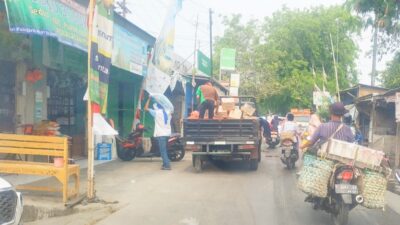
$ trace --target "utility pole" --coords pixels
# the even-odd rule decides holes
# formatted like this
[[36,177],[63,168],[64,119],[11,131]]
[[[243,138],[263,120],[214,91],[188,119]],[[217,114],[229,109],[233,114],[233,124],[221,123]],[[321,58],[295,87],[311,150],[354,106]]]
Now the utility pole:
[[[194,48],[193,61],[192,78],[192,87],[193,91],[192,96],[194,95],[195,91],[195,84],[196,66],[196,59],[197,41],[198,25],[198,21],[199,17],[197,14],[197,17],[195,27],[195,33]],[[192,97],[192,112],[194,109],[194,100]]]
[[377,47],[378,35],[378,20],[375,21],[375,22],[373,38],[373,50],[372,63],[371,80],[371,86],[373,86],[375,85],[376,69],[377,53],[377,51],[378,45]]
[[87,198],[92,201],[95,197],[94,184],[94,147],[92,125],[93,125],[92,116],[92,107],[90,95],[91,81],[91,53],[91,42],[93,31],[93,19],[95,3],[95,0],[90,0],[89,5],[88,28],[89,33],[88,38],[88,70],[87,74],[88,78],[87,77],[88,95],[89,97],[87,103],[87,136],[88,154],[87,183],[88,181],[87,188]]
[[[210,62],[211,72],[211,76],[213,76],[213,49],[212,44],[213,46],[212,35],[212,24],[213,24],[212,20],[212,16],[213,12],[211,8],[209,10],[209,25],[210,33],[209,31],[210,35]],[[219,80],[220,78],[220,82],[221,80],[221,76],[220,76]]]

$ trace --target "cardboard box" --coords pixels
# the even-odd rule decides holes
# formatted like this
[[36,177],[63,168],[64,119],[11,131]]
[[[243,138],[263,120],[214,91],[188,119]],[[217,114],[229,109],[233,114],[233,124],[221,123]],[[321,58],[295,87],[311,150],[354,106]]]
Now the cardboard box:
[[233,98],[221,98],[221,103],[222,109],[226,111],[230,111],[235,109],[235,99]]
[[220,120],[227,119],[228,117],[228,113],[225,111],[221,112],[219,112],[215,114],[214,119]]
[[229,114],[229,117],[227,118],[232,119],[241,119],[242,117],[242,112],[241,110],[236,108],[237,109],[232,110]]
[[242,112],[243,110],[244,115],[251,116],[253,116],[256,110],[253,106],[247,103],[245,104],[241,107]]

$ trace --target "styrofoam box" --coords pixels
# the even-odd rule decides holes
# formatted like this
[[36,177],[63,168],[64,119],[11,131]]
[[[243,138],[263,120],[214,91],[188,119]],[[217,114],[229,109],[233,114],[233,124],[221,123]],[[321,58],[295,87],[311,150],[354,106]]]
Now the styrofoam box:
[[327,143],[322,146],[319,152],[319,155],[325,156],[329,159],[329,155],[333,155],[339,157],[347,159],[352,159],[352,160],[356,159],[358,147],[358,145],[351,143],[334,139],[330,139]]
[[384,156],[384,152],[382,151],[376,150],[362,146],[358,146],[358,151],[356,159],[357,162],[363,163],[369,165],[376,166],[380,166],[381,163]]

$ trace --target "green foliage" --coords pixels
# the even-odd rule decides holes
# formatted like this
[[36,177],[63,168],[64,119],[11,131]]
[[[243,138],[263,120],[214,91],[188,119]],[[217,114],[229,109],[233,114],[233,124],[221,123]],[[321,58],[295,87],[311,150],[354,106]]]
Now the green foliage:
[[[327,89],[333,93],[335,89],[335,80],[330,35],[332,35],[335,48],[335,54],[339,53],[338,58],[338,71],[340,88],[346,88],[357,81],[355,66],[355,61],[358,51],[357,44],[351,39],[361,31],[361,21],[342,7],[336,6],[327,8],[322,7],[305,10],[291,10],[284,8],[261,21],[252,20],[246,23],[241,23],[241,15],[235,15],[228,17],[224,17],[225,32],[223,36],[216,39],[215,46],[215,53],[216,71],[218,71],[219,53],[221,48],[228,47],[237,49],[237,70],[241,75],[241,95],[255,95],[263,108],[268,111],[285,113],[291,108],[310,108],[312,104],[312,93],[314,89],[314,82],[322,89],[322,68],[324,67],[327,74]],[[313,66],[316,71],[316,78],[313,77]],[[336,52],[337,46],[340,51]]]
[[398,52],[395,56],[391,62],[387,63],[387,67],[385,71],[382,74],[382,79],[383,83],[386,88],[396,88],[400,87],[400,53]]
[[400,40],[400,19],[399,15],[400,11],[400,1],[396,0],[347,0],[346,5],[351,9],[361,15],[364,20],[365,27],[371,27],[379,29],[379,39],[378,37],[380,47],[378,52],[382,55],[389,51],[391,52],[397,50],[399,46]]

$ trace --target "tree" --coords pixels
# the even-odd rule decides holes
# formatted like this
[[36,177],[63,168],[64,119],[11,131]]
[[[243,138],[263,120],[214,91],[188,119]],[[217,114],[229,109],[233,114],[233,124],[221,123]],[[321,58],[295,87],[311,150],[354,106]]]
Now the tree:
[[396,88],[400,87],[400,53],[397,53],[391,62],[387,63],[387,66],[386,70],[382,73],[382,81],[385,87],[388,88]]
[[[338,47],[338,53],[335,45],[335,55],[339,53],[338,58],[339,83],[342,89],[357,81],[355,66],[355,61],[358,51],[356,43],[352,39],[354,35],[359,33],[361,28],[361,22],[348,11],[339,6],[326,8],[322,7],[305,10],[291,10],[284,8],[262,21],[253,20],[243,24],[239,15],[224,18],[225,31],[224,36],[217,38],[215,44],[216,58],[214,62],[218,62],[219,50],[224,47],[237,48],[237,71],[242,75],[241,94],[255,95],[263,108],[276,112],[287,112],[291,107],[310,108],[312,104],[312,94],[314,87],[314,82],[321,87],[323,80],[321,72],[324,67],[328,75],[327,88],[334,93],[335,87],[334,71],[330,41],[330,35],[339,40]],[[314,67],[318,75],[314,80],[313,73]],[[340,26],[335,22],[340,20]]]
[[379,35],[378,40],[378,53],[382,55],[390,51],[395,51],[399,47],[400,35],[400,1],[396,0],[347,0],[346,4],[349,8],[362,15],[364,22],[365,27],[371,27],[377,31]]

